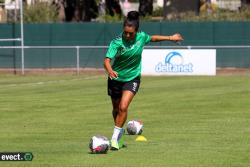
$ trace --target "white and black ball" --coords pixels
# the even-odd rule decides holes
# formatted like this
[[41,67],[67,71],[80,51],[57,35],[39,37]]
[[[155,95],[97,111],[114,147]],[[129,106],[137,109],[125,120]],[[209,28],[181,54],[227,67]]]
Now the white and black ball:
[[132,120],[128,122],[127,127],[127,131],[129,135],[140,135],[143,131],[143,123],[140,121]]
[[93,136],[90,140],[89,144],[89,148],[91,152],[91,153],[96,154],[103,154],[107,153],[107,152],[109,149],[110,144],[108,138],[104,136],[100,135],[97,135]]

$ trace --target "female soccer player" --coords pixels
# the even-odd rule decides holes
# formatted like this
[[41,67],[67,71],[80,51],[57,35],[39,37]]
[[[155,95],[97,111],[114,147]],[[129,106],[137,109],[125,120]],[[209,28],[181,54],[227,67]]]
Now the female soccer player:
[[[126,121],[128,113],[128,107],[138,90],[140,85],[141,69],[141,55],[144,47],[147,43],[151,42],[166,41],[166,40],[171,41],[178,42],[183,40],[181,34],[175,34],[171,36],[153,35],[151,36],[142,31],[138,31],[139,27],[139,13],[136,11],[132,11],[128,13],[127,17],[124,21],[123,26],[123,33],[111,41],[109,48],[106,54],[106,58],[104,60],[104,67],[108,74],[108,94],[111,98],[113,109],[112,113],[115,125],[111,141],[111,150],[117,150],[123,146],[123,141],[119,139],[121,139],[124,132],[123,126]],[[111,66],[111,60],[114,59],[114,61]]]

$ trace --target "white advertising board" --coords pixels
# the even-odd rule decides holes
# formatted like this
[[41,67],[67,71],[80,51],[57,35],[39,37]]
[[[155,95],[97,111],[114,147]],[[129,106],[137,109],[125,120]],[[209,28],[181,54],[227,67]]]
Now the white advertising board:
[[142,55],[142,75],[216,75],[216,49],[193,49],[195,50],[187,49],[180,49],[176,50],[164,49],[144,49]]

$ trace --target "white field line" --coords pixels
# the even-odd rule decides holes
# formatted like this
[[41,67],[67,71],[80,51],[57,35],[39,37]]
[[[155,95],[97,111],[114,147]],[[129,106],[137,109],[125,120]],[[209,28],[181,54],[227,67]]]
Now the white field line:
[[58,80],[46,81],[39,82],[23,83],[14,84],[4,85],[1,86],[0,84],[0,89],[4,88],[13,87],[28,86],[44,85],[47,84],[62,83],[64,83],[74,81],[88,80],[95,79],[102,77],[103,76],[97,75],[99,76],[91,76],[79,78],[71,79]]

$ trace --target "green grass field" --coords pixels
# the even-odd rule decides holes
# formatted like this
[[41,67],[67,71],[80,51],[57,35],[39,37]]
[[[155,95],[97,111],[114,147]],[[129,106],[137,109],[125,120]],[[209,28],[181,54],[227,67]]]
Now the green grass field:
[[197,167],[250,167],[250,76],[185,77],[143,77],[141,87],[130,107],[128,120],[139,119],[144,122],[144,130],[143,135],[149,140],[145,142],[135,142],[136,136],[124,136],[128,147],[115,152],[109,151],[108,154],[100,155],[90,154],[88,148],[90,137],[96,134],[102,134],[110,138],[113,130],[113,124],[110,99],[106,94],[106,77],[102,75],[98,76],[26,76],[0,75],[0,152],[32,152],[34,156],[33,161],[19,162],[6,162],[0,161],[0,166],[14,166],[69,167]]

